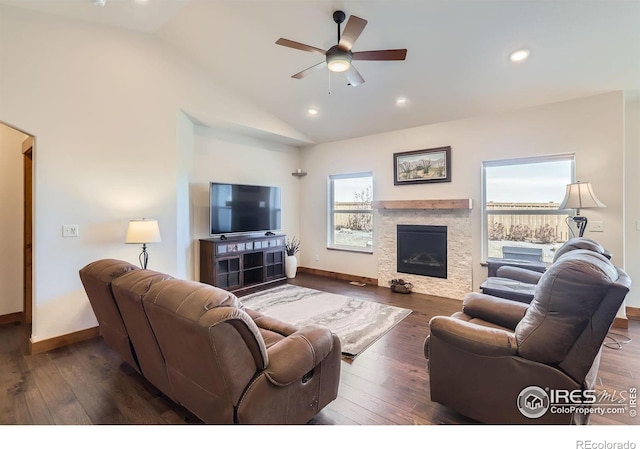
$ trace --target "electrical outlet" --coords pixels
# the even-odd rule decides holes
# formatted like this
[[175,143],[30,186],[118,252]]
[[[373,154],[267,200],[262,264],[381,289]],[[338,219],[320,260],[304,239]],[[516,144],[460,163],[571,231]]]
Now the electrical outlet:
[[319,254],[318,256],[317,253],[314,257],[314,259],[317,263],[320,259]]
[[72,224],[70,225],[63,225],[62,228],[62,233],[63,237],[78,237],[79,232],[78,225],[76,224]]
[[603,221],[590,221],[589,224],[589,230],[592,232],[603,232],[604,230],[604,226]]

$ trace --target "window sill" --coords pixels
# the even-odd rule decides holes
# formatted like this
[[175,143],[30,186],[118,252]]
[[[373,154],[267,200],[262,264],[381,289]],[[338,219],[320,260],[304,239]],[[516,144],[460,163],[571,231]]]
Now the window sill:
[[356,247],[338,246],[327,246],[327,250],[331,250],[349,252],[368,254],[373,254],[373,249],[371,248],[360,248]]

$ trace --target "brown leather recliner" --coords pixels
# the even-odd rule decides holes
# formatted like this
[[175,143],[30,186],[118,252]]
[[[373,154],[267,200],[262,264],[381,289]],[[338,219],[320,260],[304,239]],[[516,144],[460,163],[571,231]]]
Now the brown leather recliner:
[[125,274],[112,281],[111,286],[113,297],[120,311],[136,356],[142,375],[168,397],[175,401],[177,401],[167,375],[164,357],[160,349],[155,335],[144,310],[142,300],[152,285],[173,278],[168,275],[149,270],[136,270]]
[[111,282],[118,277],[135,270],[140,270],[136,265],[114,259],[105,259],[88,265],[80,271],[80,277],[99,325],[100,332],[106,343],[119,354],[124,361],[141,374],[137,358],[119,309],[113,297],[111,286]]
[[[539,387],[536,393],[562,390],[577,391],[592,390],[598,369],[602,344],[629,289],[631,282],[629,276],[622,270],[613,266],[606,257],[589,250],[574,250],[560,257],[544,274],[537,285],[533,302],[527,304],[477,293],[468,294],[463,303],[463,311],[448,317],[434,317],[430,322],[430,334],[424,343],[430,379],[431,399],[475,420],[486,423],[587,424],[590,415],[581,409],[552,411],[549,402],[520,396],[528,387]],[[543,415],[533,418],[539,411]]]
[[[88,265],[79,271],[92,305],[111,300],[120,314],[132,348],[134,362],[142,374],[168,396],[207,423],[294,424],[307,422],[325,406],[336,398],[340,374],[341,350],[339,338],[324,326],[310,326],[300,329],[244,308],[236,296],[222,289],[196,282],[174,279],[169,276],[147,270],[133,269],[126,262],[101,260]],[[93,277],[106,270],[119,275]],[[103,292],[113,293],[110,297]]]

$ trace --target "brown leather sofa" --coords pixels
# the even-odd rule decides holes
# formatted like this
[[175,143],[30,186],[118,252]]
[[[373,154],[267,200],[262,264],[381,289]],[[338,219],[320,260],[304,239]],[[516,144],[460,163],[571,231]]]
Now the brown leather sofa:
[[[544,392],[593,390],[598,369],[602,344],[629,289],[631,282],[629,276],[622,270],[613,266],[607,258],[590,250],[573,250],[560,257],[543,275],[537,285],[533,302],[527,304],[477,293],[469,294],[463,302],[463,309],[450,317],[433,317],[430,322],[430,333],[425,342],[425,355],[428,359],[431,399],[475,420],[486,423],[509,424],[587,424],[590,416],[584,409],[554,409],[563,413],[553,413],[550,395],[544,403]],[[531,387],[536,387],[535,396],[523,397],[532,392]]]
[[193,413],[206,423],[227,424],[304,424],[337,397],[342,349],[338,337],[325,327],[313,325],[300,329],[245,308],[236,296],[224,290],[197,282],[175,279],[165,274],[139,268],[126,262],[112,259],[104,259],[89,264],[80,270],[80,277],[99,323],[103,338],[122,358],[167,396]]

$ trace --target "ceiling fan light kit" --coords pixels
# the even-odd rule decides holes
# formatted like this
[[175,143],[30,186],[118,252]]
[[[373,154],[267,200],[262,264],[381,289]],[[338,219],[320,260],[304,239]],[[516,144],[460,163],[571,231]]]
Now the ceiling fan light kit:
[[342,11],[334,11],[333,16],[334,21],[337,25],[338,44],[325,51],[319,48],[282,38],[277,40],[276,44],[299,50],[321,54],[325,56],[325,60],[293,75],[292,78],[299,79],[303,78],[310,73],[326,66],[331,72],[344,73],[347,80],[351,86],[358,86],[365,81],[352,63],[353,60],[383,61],[402,60],[406,58],[407,49],[380,50],[357,52],[352,52],[353,45],[366,26],[367,21],[356,16],[350,16],[341,35],[340,30],[340,24],[346,19],[346,14]]
[[352,56],[351,52],[346,52],[342,50],[336,46],[335,46],[327,51],[326,56],[326,62],[329,70],[338,73],[347,71],[351,66]]

